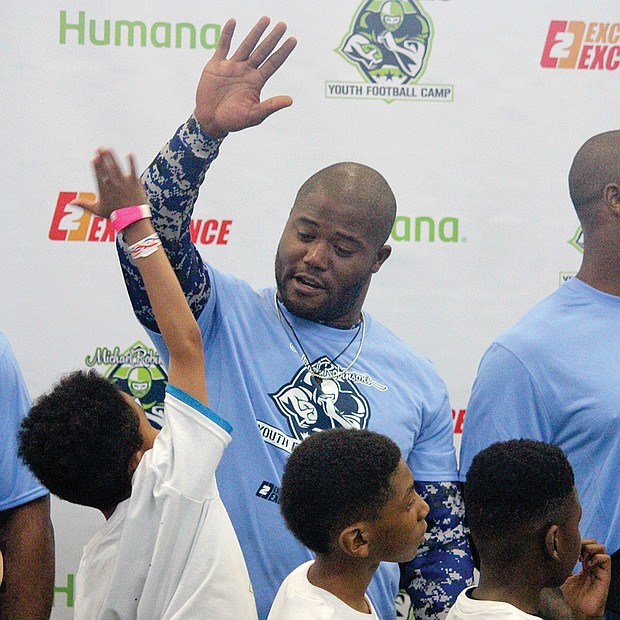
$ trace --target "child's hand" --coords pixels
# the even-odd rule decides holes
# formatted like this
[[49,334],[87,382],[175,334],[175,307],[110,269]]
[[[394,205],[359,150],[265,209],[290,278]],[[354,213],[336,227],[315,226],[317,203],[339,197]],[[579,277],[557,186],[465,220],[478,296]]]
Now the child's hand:
[[124,175],[118,164],[112,151],[106,148],[99,148],[95,157],[92,162],[97,180],[99,193],[99,200],[92,202],[75,199],[70,204],[80,206],[96,215],[107,219],[114,210],[124,207],[139,205],[148,202],[141,182],[136,172],[135,158],[132,154],[128,155],[130,170],[129,175]]
[[593,539],[583,539],[582,544],[581,555],[582,569],[579,573],[568,578],[561,587],[562,592],[565,598],[574,611],[581,617],[590,618],[602,618],[609,588],[611,573],[611,563],[610,556],[605,553],[605,547]]

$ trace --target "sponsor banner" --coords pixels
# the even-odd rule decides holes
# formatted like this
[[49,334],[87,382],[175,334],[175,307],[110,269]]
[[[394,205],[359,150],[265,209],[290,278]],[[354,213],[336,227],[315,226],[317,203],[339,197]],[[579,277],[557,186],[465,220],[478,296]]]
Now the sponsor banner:
[[615,71],[620,67],[620,23],[592,22],[560,20],[554,20],[550,23],[540,63],[543,68],[558,69],[596,70]]
[[[103,218],[95,216],[79,207],[68,203],[75,199],[92,201],[96,199],[95,194],[87,192],[72,192],[62,191],[59,192],[48,235],[49,239],[55,241],[77,241],[98,242],[115,240],[115,233],[109,221]],[[197,245],[227,245],[233,220],[229,219],[207,219],[193,218],[190,223],[190,235],[193,243]]]
[[221,25],[212,23],[198,24],[187,22],[174,23],[158,20],[153,15],[148,21],[120,19],[116,20],[88,15],[85,10],[70,12],[62,9],[59,13],[59,45],[132,47],[175,48],[214,50],[220,38]]
[[458,435],[462,434],[463,423],[464,423],[466,413],[466,409],[452,409],[453,429],[454,434]]

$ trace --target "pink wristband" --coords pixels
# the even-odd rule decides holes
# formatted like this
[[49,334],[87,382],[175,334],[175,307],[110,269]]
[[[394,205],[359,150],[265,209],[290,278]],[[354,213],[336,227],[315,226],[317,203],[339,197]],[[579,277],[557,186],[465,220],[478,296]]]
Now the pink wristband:
[[116,209],[110,215],[110,221],[113,229],[118,233],[126,227],[133,223],[142,219],[151,217],[151,212],[148,204],[143,204],[141,205],[132,206]]

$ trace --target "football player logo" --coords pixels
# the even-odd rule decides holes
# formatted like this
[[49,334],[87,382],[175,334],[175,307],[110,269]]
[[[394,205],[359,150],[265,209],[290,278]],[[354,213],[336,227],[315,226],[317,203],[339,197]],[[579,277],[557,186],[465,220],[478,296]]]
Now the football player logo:
[[287,420],[290,430],[296,439],[301,440],[315,432],[339,427],[360,429],[367,427],[370,414],[368,402],[353,383],[344,376],[338,374],[340,368],[325,356],[312,363],[312,367],[319,375],[332,378],[319,379],[304,366],[300,369],[290,383],[283,386],[275,393],[270,395],[280,411]]
[[422,75],[430,48],[431,33],[431,22],[411,0],[367,0],[360,8],[354,21],[352,31],[347,34],[340,50],[350,61],[356,64],[369,81],[376,83],[400,85],[415,81]]

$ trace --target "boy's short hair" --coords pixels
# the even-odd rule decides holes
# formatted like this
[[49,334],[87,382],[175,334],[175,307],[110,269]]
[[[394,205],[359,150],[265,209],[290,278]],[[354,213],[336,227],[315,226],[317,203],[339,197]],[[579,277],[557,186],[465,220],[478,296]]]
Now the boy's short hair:
[[562,519],[566,500],[573,497],[574,487],[574,475],[571,465],[560,448],[543,442],[525,439],[517,439],[493,444],[476,455],[468,471],[464,488],[465,518],[474,538],[480,540],[509,541],[514,534]]
[[345,527],[359,520],[373,520],[379,517],[382,509],[393,493],[392,480],[401,458],[399,447],[386,436],[366,430],[340,428],[316,433],[300,443],[290,456],[284,471],[280,496],[282,512],[288,527],[300,542],[316,553],[327,553],[332,549],[335,539]]
[[21,425],[19,454],[35,475],[50,492],[67,501],[104,510],[112,508],[131,495],[131,474],[129,470],[131,460],[142,445],[138,416],[121,395],[120,389],[92,370],[88,372],[77,371],[63,377],[51,391],[38,399]]

